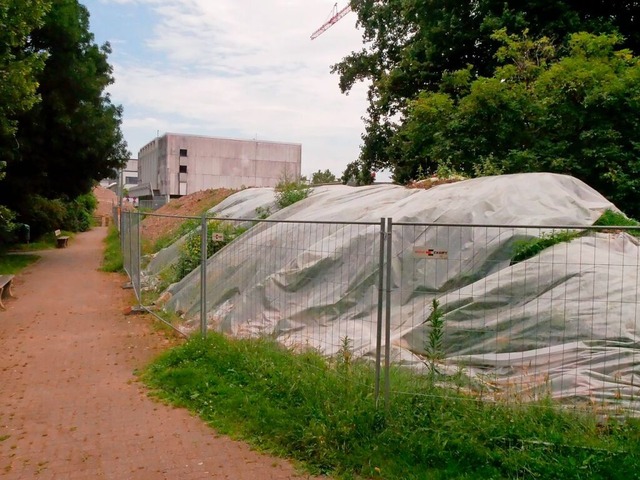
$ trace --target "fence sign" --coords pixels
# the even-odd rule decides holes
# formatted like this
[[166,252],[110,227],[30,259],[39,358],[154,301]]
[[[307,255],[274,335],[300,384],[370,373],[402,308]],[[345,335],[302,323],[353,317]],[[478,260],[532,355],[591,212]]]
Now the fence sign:
[[414,258],[439,259],[448,259],[448,250],[442,250],[425,247],[414,246],[413,252]]
[[224,241],[224,233],[214,232],[212,234],[212,240],[215,242],[220,242]]

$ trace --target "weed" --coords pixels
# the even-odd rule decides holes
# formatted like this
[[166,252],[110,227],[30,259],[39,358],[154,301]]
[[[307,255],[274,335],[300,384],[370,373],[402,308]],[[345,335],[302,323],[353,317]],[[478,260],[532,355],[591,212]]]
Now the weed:
[[306,198],[311,192],[311,188],[301,178],[293,178],[285,171],[279,180],[275,188],[275,192],[276,202],[280,208],[284,208]]
[[113,224],[108,228],[108,233],[104,241],[105,245],[105,248],[101,271],[108,272],[123,272],[123,258],[120,243],[120,238],[118,229]]
[[344,336],[342,340],[340,349],[338,350],[337,361],[338,368],[345,373],[349,372],[352,364],[353,354],[353,342],[348,336]]
[[[512,265],[533,257],[542,251],[554,245],[565,242],[569,242],[576,238],[583,236],[585,232],[564,230],[563,231],[544,233],[539,237],[528,240],[519,241],[515,243],[511,263]],[[621,227],[640,226],[640,223],[635,220],[630,219],[621,213],[606,210],[594,224],[594,226],[614,226]],[[629,229],[628,233],[635,236],[640,236],[640,230]]]
[[425,346],[426,357],[429,362],[430,379],[433,380],[437,372],[436,363],[444,358],[445,354],[443,346],[445,319],[442,312],[439,307],[439,302],[435,299],[432,300],[432,311],[427,319],[426,323],[431,327],[429,334],[428,340]]
[[271,214],[272,213],[269,207],[264,207],[260,206],[255,209],[255,218],[258,219],[264,219],[268,218]]
[[[178,282],[201,264],[201,235],[199,231],[193,231],[187,238],[184,244],[181,246],[179,259],[173,268],[174,275],[172,281]],[[207,258],[214,254],[247,230],[228,221],[216,220],[208,221]],[[222,235],[223,240],[214,240],[214,233],[218,233]]]
[[[635,227],[640,226],[640,222],[633,219],[627,218],[624,214],[617,212],[606,210],[602,215],[594,224],[594,226],[617,226],[628,227],[630,226]],[[640,236],[640,230],[631,229],[627,232],[634,236]]]
[[144,245],[144,253],[155,253],[169,246],[183,236],[193,231],[199,227],[201,220],[198,218],[192,218],[184,221],[174,230],[164,236],[159,238],[150,249],[148,245]]
[[514,245],[514,250],[511,261],[512,265],[523,261],[533,257],[548,248],[559,243],[568,242],[584,234],[582,233],[584,232],[563,230],[563,231],[544,233],[539,237],[527,240],[517,241]]

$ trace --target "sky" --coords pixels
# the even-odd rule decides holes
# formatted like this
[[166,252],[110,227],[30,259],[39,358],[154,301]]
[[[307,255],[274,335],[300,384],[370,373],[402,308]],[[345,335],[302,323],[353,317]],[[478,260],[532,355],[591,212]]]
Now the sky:
[[[254,140],[302,143],[302,174],[309,175],[314,171],[328,169],[339,177],[347,164],[358,157],[364,125],[362,119],[366,112],[366,85],[360,83],[347,95],[340,93],[338,76],[330,73],[330,67],[351,52],[362,48],[361,31],[356,29],[356,14],[351,12],[314,41],[309,36],[330,17],[336,0],[80,0],[90,12],[90,29],[99,45],[109,41],[113,50],[109,60],[114,70],[115,83],[109,88],[113,103],[122,105],[124,109],[122,131],[134,159],[140,149],[154,138],[167,132]],[[347,0],[339,0],[338,10],[347,5]]]

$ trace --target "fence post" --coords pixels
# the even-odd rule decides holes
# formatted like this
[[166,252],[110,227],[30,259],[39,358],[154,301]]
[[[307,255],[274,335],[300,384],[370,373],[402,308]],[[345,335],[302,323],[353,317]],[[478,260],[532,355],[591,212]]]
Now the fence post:
[[385,390],[384,394],[385,402],[385,407],[389,408],[390,382],[390,370],[391,338],[391,283],[392,261],[392,240],[393,222],[392,218],[387,218],[387,226],[386,233],[387,237],[386,248],[386,287],[385,324]]
[[[132,276],[134,275],[132,268],[132,216],[130,211],[126,212],[127,236],[127,270],[130,278],[132,282],[133,282]],[[133,288],[133,283],[131,284]]]
[[137,219],[136,224],[137,248],[135,265],[134,266],[136,273],[136,282],[134,286],[136,294],[138,301],[138,308],[142,307],[141,275],[141,257],[142,253],[141,242],[141,225],[142,217],[140,212],[136,210],[135,214]]
[[376,357],[375,380],[375,398],[376,406],[378,406],[380,386],[381,368],[381,354],[382,332],[383,310],[384,289],[385,251],[386,232],[385,227],[385,218],[380,218],[380,238],[379,261],[378,295],[377,318],[376,341]]
[[200,273],[201,277],[201,288],[200,311],[200,321],[201,335],[203,339],[206,338],[207,332],[206,291],[206,285],[207,253],[208,236],[207,231],[207,220],[206,213],[204,213],[201,218],[201,269]]

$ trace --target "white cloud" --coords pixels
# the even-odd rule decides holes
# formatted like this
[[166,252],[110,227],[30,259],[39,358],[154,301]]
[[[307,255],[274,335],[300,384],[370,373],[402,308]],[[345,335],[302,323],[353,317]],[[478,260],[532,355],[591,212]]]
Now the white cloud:
[[339,175],[348,162],[357,158],[363,125],[361,119],[366,110],[365,87],[360,85],[348,96],[340,94],[337,76],[329,73],[330,66],[352,51],[361,48],[360,33],[355,28],[355,14],[350,14],[319,38],[311,42],[310,34],[324,22],[334,2],[327,0],[266,0],[259,2],[250,0],[105,0],[116,8],[125,8],[130,3],[147,6],[158,20],[146,35],[145,46],[153,52],[153,61],[138,56],[123,43],[122,54],[114,53],[113,59],[116,82],[111,91],[115,102],[124,104],[125,112],[123,131],[134,154],[156,134],[156,130],[221,136],[233,134],[242,138],[259,138],[303,143],[303,173],[329,168]]

